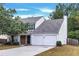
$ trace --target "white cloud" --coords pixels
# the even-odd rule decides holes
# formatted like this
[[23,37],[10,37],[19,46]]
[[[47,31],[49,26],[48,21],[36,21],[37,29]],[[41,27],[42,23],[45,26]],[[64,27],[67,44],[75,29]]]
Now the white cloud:
[[14,17],[18,16],[22,18],[32,17],[30,16],[32,15],[14,15]]
[[[17,11],[29,11],[31,9],[21,8],[12,8],[15,9]],[[10,8],[5,8],[8,9]]]
[[27,11],[31,9],[21,9],[19,8],[14,10],[19,11]]
[[44,16],[41,14],[33,14],[29,15],[14,15],[16,18],[16,16],[20,16],[22,18],[33,17],[40,16]]
[[54,9],[44,8],[40,8],[38,9],[42,12],[50,13],[56,10]]

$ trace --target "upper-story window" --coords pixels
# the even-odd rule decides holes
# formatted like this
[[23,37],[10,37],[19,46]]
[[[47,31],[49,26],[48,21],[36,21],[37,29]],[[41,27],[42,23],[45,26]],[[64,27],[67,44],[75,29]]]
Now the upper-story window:
[[34,30],[35,28],[35,24],[29,24],[28,22],[27,27],[28,25],[28,30]]

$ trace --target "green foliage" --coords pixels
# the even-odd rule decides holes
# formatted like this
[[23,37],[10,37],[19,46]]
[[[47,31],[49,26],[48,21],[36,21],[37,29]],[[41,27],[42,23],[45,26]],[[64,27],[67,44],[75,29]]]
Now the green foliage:
[[25,32],[27,28],[26,24],[23,23],[19,20],[22,19],[18,16],[13,18],[13,14],[16,13],[15,9],[7,9],[2,6],[4,5],[0,5],[0,34],[5,34],[12,35],[16,35],[20,33]]
[[77,30],[75,31],[76,37],[78,40],[79,38],[79,30]]
[[73,31],[75,31],[77,28],[77,31],[79,27],[76,25],[78,25],[78,21],[74,18],[76,17],[69,17],[68,20],[68,32]]
[[20,22],[13,20],[15,21],[12,21],[10,26],[9,29],[8,34],[12,35],[16,35],[20,33],[25,32],[27,27],[26,27],[24,23]]
[[49,18],[54,19],[63,18],[63,16],[64,14],[68,16],[69,17],[77,13],[74,13],[79,10],[79,4],[71,3],[60,3],[56,5],[56,7],[55,11],[50,14],[49,17]]
[[[78,38],[79,40],[78,36],[79,37],[78,35],[79,31],[76,30],[79,30],[79,3],[75,4],[77,3],[68,3],[70,4],[63,3],[59,4],[61,3],[57,4],[56,9],[56,10],[49,15],[49,17],[52,21],[52,19],[56,19],[63,18],[63,16],[64,14],[68,16],[68,37],[71,38]],[[76,31],[77,31],[77,32],[76,33]]]
[[50,14],[49,17],[51,19],[59,19],[63,18],[63,8],[62,10],[63,6],[61,8],[61,4],[58,4],[56,7],[55,11]]
[[5,45],[19,45],[19,42],[15,42],[11,43],[12,42],[6,42]]
[[76,34],[75,31],[71,31],[68,33],[68,37],[71,38],[76,38]]
[[68,37],[71,38],[75,39],[79,39],[79,30],[75,30],[77,31],[71,31],[68,33]]
[[[51,13],[49,18],[54,19],[59,19],[63,18],[63,12],[60,10],[56,10],[56,12]],[[52,16],[53,14],[53,18]]]

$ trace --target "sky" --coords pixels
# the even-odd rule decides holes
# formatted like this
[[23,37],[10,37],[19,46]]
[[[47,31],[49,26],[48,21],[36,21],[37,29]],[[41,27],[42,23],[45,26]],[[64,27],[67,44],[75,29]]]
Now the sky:
[[54,11],[55,11],[56,5],[55,3],[8,3],[4,4],[4,7],[8,9],[8,8],[15,9],[16,10],[16,14],[15,12],[14,16],[20,16],[22,18],[31,17],[35,16],[33,17],[40,16],[45,16],[43,17],[48,18],[49,14]]

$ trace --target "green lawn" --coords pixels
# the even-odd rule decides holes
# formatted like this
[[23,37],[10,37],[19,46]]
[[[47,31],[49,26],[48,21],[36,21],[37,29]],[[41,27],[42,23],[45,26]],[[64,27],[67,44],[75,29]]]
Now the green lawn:
[[37,56],[79,56],[79,46],[75,46],[67,45],[63,45],[65,46],[53,48],[49,50],[36,55]]
[[0,45],[0,50],[8,49],[20,47],[19,45]]

